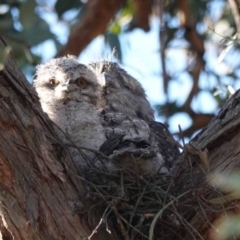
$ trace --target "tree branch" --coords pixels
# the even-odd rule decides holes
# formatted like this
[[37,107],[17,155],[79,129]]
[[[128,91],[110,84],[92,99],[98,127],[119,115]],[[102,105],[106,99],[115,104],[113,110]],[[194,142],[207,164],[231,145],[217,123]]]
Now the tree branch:
[[124,4],[125,0],[92,0],[88,1],[84,15],[81,21],[79,21],[70,34],[67,43],[60,51],[57,55],[58,57],[69,54],[75,55],[79,55],[84,48],[96,37],[101,34],[105,32],[110,21],[114,16],[114,15],[120,8]]
[[152,10],[152,1],[146,0],[133,0],[134,5],[136,10],[136,12],[130,25],[128,30],[133,30],[134,28],[138,28],[142,29],[146,32],[148,32],[150,29],[149,22],[149,18],[151,14]]
[[[238,90],[227,102],[217,116],[213,118],[209,125],[198,134],[185,148],[181,158],[172,173],[175,177],[174,185],[170,192],[178,191],[178,195],[190,190],[185,199],[180,199],[176,208],[192,227],[200,233],[203,239],[216,239],[217,232],[214,223],[222,217],[227,215],[232,212],[236,214],[239,212],[239,203],[233,200],[229,200],[224,203],[211,203],[211,199],[225,198],[225,194],[211,184],[209,180],[216,174],[222,173],[229,174],[239,169],[240,165],[239,157],[240,149],[240,106],[239,102],[240,94]],[[186,239],[193,239],[187,231],[182,236]],[[196,233],[193,233],[198,240]]]

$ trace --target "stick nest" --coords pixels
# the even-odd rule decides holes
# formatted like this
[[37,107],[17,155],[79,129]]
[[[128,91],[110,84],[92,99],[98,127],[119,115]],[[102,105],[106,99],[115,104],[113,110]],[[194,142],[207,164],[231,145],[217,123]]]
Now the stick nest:
[[128,169],[122,169],[115,173],[111,173],[94,168],[92,175],[88,173],[85,179],[87,193],[87,197],[98,204],[93,205],[89,212],[94,211],[95,209],[100,207],[105,209],[101,222],[106,224],[106,228],[112,224],[118,229],[119,235],[124,239],[130,240],[131,239],[137,240],[144,239],[167,239],[170,232],[172,237],[175,235],[176,229],[180,229],[180,225],[174,213],[174,207],[165,207],[171,205],[177,198],[169,193],[170,183],[170,176],[158,174],[154,176],[144,175],[140,175]]

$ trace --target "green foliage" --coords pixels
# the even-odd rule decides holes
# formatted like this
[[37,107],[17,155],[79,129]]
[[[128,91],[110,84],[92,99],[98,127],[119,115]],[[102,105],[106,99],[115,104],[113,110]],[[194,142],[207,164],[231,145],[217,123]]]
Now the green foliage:
[[229,215],[228,217],[224,218],[220,221],[217,224],[217,231],[218,229],[217,238],[219,240],[223,240],[238,239],[239,236],[240,238],[240,227],[239,229],[240,223],[240,216]]
[[34,46],[39,44],[49,39],[54,38],[54,36],[50,31],[49,25],[46,22],[46,21],[39,17],[35,12],[36,6],[37,6],[35,0],[28,0],[27,3],[26,3],[21,6],[19,20],[22,25],[23,29],[21,32],[21,40],[25,41],[30,46]]
[[[210,181],[214,187],[218,188],[219,189],[223,192],[227,193],[228,194],[223,194],[216,198],[212,199],[209,200],[210,203],[215,204],[221,204],[221,206],[225,203],[234,200],[239,200],[240,198],[240,175],[238,171],[228,174],[226,173],[216,174],[209,177]],[[222,218],[215,224],[217,228],[217,239],[222,240],[233,239],[233,237],[240,237],[240,227],[239,229],[240,221],[240,216],[239,214],[233,215],[232,213],[228,213],[226,212],[224,217]]]
[[239,192],[240,195],[240,176],[239,172],[233,172],[235,173],[227,174],[223,174],[225,173],[219,174],[217,174],[211,177],[211,181],[214,186],[219,188],[224,191],[231,192]]
[[39,62],[41,58],[34,55],[31,51],[31,47],[38,45],[49,39],[54,39],[56,43],[56,40],[54,35],[50,30],[49,26],[46,21],[39,16],[36,12],[36,7],[38,6],[35,0],[28,0],[26,1],[18,2],[19,4],[12,5],[10,4],[7,6],[9,7],[7,12],[3,14],[0,14],[0,31],[3,37],[11,47],[12,51],[14,57],[22,68],[28,65],[26,64]]

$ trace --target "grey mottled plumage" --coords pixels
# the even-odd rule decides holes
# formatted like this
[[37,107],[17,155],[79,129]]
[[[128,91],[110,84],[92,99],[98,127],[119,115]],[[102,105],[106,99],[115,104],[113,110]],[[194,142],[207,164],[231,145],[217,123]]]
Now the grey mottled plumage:
[[139,82],[122,69],[121,69],[117,63],[110,62],[106,61],[91,63],[88,67],[93,70],[96,75],[98,79],[102,84],[103,89],[102,94],[103,107],[106,112],[117,112],[122,113],[128,116],[136,117],[145,121],[149,121],[154,120],[154,113],[148,101],[144,90]]
[[[110,160],[105,161],[107,167],[111,172],[120,168],[130,168],[134,171],[154,174],[158,172],[166,172],[170,168],[172,163],[178,154],[178,150],[166,136],[171,136],[167,129],[161,124],[154,121],[153,111],[151,108],[144,91],[140,83],[128,74],[115,63],[107,62],[106,61],[93,63],[88,66],[79,63],[75,57],[71,56],[61,58],[53,59],[44,64],[38,66],[34,83],[37,92],[40,98],[41,104],[43,109],[48,115],[72,140],[77,147],[86,147],[101,151],[108,156]],[[72,155],[75,162],[79,167],[86,166],[83,158],[75,148],[71,148]],[[91,152],[85,151],[86,157],[97,162],[96,156]]]
[[171,167],[173,162],[179,154],[178,148],[173,144],[174,140],[170,133],[164,125],[154,121],[153,111],[146,97],[145,92],[139,82],[122,69],[121,69],[117,63],[104,61],[90,64],[89,67],[93,70],[97,77],[102,83],[102,100],[103,106],[102,117],[102,125],[104,126],[107,140],[101,147],[100,150],[109,155],[111,160],[110,164],[110,168],[114,169],[123,168],[130,168],[136,171],[152,173],[163,172],[167,172]]
[[[79,63],[75,57],[70,56],[54,59],[53,59],[44,64],[38,65],[36,73],[36,77],[34,81],[34,86],[39,96],[42,108],[48,115],[51,120],[63,130],[71,139],[77,147],[86,147],[94,149],[98,149],[106,139],[102,125],[100,123],[100,116],[98,113],[97,108],[101,94],[101,86],[93,72],[84,65]],[[72,155],[77,165],[86,165],[78,150],[71,148]],[[93,158],[93,154],[85,150],[86,158]],[[64,141],[68,142],[67,137]]]

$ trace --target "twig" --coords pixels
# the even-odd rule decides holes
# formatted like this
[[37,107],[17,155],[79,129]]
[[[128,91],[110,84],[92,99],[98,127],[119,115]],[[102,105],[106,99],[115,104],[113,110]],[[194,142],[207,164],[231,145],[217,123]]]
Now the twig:
[[178,200],[179,199],[190,191],[190,190],[182,194],[170,202],[161,209],[155,216],[150,226],[149,235],[149,240],[153,240],[154,228],[157,221],[160,216],[161,218],[162,213],[163,215],[164,210],[168,208],[168,207],[174,203],[174,201]]
[[139,231],[139,230],[132,225],[126,220],[121,216],[120,217],[123,221],[137,232],[147,239],[148,239],[148,236]]
[[111,205],[108,205],[103,214],[102,217],[99,222],[95,229],[94,229],[90,235],[87,239],[90,240],[94,234],[95,234],[102,223],[108,210],[110,206]]
[[130,240],[129,236],[126,230],[125,229],[125,228],[122,222],[120,214],[119,214],[117,209],[115,205],[113,203],[112,205],[112,209],[117,219],[118,224],[120,225],[120,229],[122,233],[122,236],[123,234],[125,240]]
[[185,142],[182,132],[181,126],[179,124],[178,126],[179,130],[179,134],[183,144],[183,146],[185,146]]
[[146,184],[141,194],[138,198],[133,211],[132,212],[129,223],[131,224],[132,222],[132,220],[134,216],[138,206],[140,202],[141,201],[146,189]]
[[86,182],[94,188],[99,194],[102,198],[103,200],[107,200],[106,199],[103,195],[98,189],[96,185],[82,177],[78,175],[76,175],[74,176]]
[[[181,214],[180,215],[173,204],[173,207],[175,211],[175,213],[179,219],[182,223],[192,236],[194,240],[199,239],[204,240],[202,236],[200,234],[189,222],[185,220]],[[192,232],[192,231],[196,233],[198,236],[198,238],[196,238]],[[186,228],[187,227],[189,228]]]

